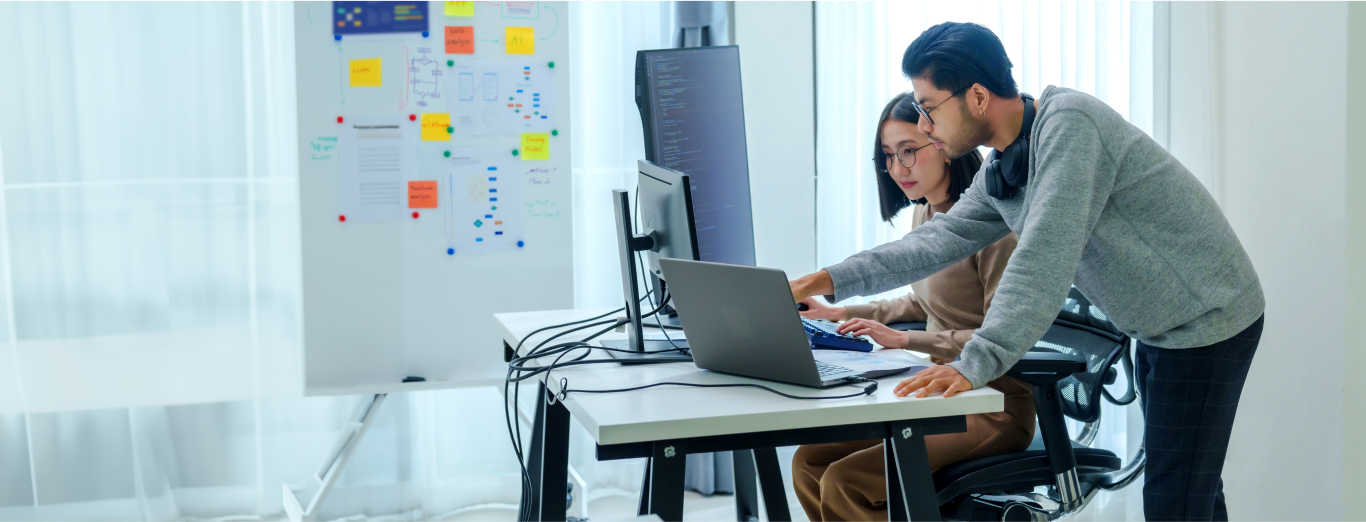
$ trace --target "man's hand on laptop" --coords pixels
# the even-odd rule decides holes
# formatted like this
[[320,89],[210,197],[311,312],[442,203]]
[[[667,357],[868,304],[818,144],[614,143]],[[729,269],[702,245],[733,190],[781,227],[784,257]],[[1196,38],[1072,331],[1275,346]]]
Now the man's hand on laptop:
[[915,376],[898,384],[894,390],[894,394],[901,398],[918,391],[915,396],[922,398],[932,393],[943,391],[946,398],[964,391],[970,391],[972,387],[971,383],[954,368],[946,365],[937,365],[919,371]]
[[799,303],[808,297],[817,296],[830,295],[834,293],[833,282],[828,272],[823,270],[803,277],[796,280],[790,281],[790,287],[793,295],[794,301]]
[[808,307],[803,311],[799,312],[801,316],[811,319],[820,319],[838,322],[843,321],[847,319],[847,312],[845,307],[839,306],[833,306],[826,304],[824,299],[816,297],[808,297],[801,300],[799,304],[804,304]]

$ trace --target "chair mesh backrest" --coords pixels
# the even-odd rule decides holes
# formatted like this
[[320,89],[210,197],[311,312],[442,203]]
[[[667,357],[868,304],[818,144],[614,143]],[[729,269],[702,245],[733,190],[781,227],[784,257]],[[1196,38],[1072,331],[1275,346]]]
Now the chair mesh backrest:
[[1101,395],[1107,370],[1118,360],[1126,348],[1128,338],[1113,325],[1103,313],[1092,305],[1076,288],[1072,288],[1055,322],[1035,346],[1033,350],[1049,350],[1082,356],[1087,362],[1088,372],[1075,374],[1059,382],[1064,415],[1082,422],[1091,422],[1099,420]]

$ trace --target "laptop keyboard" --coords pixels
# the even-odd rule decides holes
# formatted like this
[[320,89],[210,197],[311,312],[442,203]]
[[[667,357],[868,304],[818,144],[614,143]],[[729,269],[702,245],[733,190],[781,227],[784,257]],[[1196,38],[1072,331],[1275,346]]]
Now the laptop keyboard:
[[841,366],[825,363],[820,361],[816,361],[815,360],[819,375],[823,378],[833,375],[851,372],[850,369]]

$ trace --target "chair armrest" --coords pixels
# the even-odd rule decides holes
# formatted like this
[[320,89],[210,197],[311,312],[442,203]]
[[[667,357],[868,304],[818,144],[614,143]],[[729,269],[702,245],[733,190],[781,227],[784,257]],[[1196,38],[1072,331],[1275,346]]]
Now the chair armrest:
[[1032,384],[1039,385],[1056,382],[1075,373],[1087,372],[1086,361],[1080,356],[1051,351],[1030,351],[1025,354],[1006,374]]

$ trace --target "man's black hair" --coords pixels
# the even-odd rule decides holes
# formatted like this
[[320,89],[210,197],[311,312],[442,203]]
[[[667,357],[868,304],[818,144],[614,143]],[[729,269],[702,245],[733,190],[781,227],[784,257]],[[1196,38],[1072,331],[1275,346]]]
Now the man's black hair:
[[909,45],[903,57],[902,71],[907,78],[927,78],[938,89],[954,92],[967,88],[975,83],[980,84],[997,96],[1004,98],[1014,98],[1019,95],[1017,86],[1011,74],[1012,65],[999,38],[987,28],[973,23],[945,22],[927,29]]

